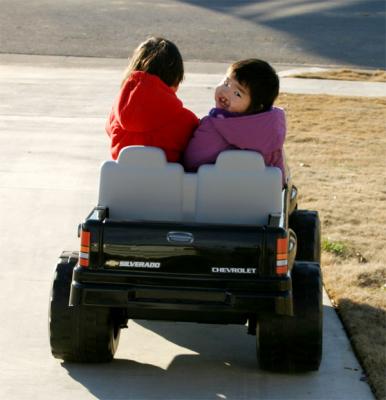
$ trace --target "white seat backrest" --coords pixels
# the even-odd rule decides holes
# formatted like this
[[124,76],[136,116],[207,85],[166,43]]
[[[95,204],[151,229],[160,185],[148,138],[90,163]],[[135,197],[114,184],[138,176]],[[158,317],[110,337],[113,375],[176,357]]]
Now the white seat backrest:
[[181,165],[167,162],[163,151],[159,148],[139,146],[130,146],[121,150],[117,161],[105,161],[101,168],[98,206],[109,207],[109,218],[119,220],[165,221],[257,225],[266,225],[270,214],[280,214],[282,209],[282,181],[281,172],[278,168],[265,166],[262,156],[257,152],[235,150],[223,152],[219,156],[215,165],[201,165],[197,174],[185,173]]
[[185,173],[184,177],[183,196],[183,222],[191,222],[195,221],[195,210],[196,206],[195,201],[196,201],[197,179],[197,173]]
[[122,149],[117,161],[107,161],[102,164],[100,176],[99,196],[98,205],[109,208],[109,218],[120,220],[172,221],[181,221],[183,216],[182,211],[184,170],[181,165],[174,163],[167,163],[164,152],[160,148],[139,146],[130,146]]
[[282,177],[280,169],[273,167],[266,167],[262,156],[258,152],[242,150],[230,150],[219,154],[215,165],[202,165],[197,172],[196,214],[196,222],[209,223],[260,225],[268,224],[269,214],[280,214],[282,209]]

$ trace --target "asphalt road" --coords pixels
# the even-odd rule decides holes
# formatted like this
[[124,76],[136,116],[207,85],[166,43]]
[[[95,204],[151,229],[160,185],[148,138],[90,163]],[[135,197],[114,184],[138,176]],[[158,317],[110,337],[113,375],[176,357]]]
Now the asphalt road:
[[153,1],[117,0],[112,1],[98,0],[76,0],[68,1],[46,0],[0,0],[0,53],[9,53],[126,58],[136,45],[150,35],[165,36],[176,42],[186,60],[226,62],[248,57],[256,57],[265,59],[272,63],[330,65],[342,65],[373,68],[385,68],[385,5],[383,0],[277,0],[273,1],[223,0],[206,1],[200,0],[163,0]]
[[[107,138],[104,129],[105,119],[118,86],[122,69],[118,60],[116,67],[90,67],[89,60],[75,59],[65,67],[66,59],[25,57],[17,63],[10,61],[0,66],[0,97],[7,100],[0,103],[0,207],[1,211],[0,250],[2,265],[0,276],[0,399],[9,400],[67,400],[71,399],[134,400],[164,399],[178,400],[229,399],[239,400],[266,399],[372,400],[373,397],[341,324],[328,299],[324,298],[324,344],[322,365],[318,372],[298,374],[269,374],[259,369],[256,362],[255,337],[246,335],[246,327],[136,321],[130,321],[128,330],[123,331],[115,361],[106,365],[81,365],[60,362],[51,356],[48,342],[47,321],[48,300],[53,268],[61,250],[78,250],[77,227],[96,203],[99,165],[109,157]],[[198,114],[211,107],[211,96],[218,77],[189,73],[179,92],[186,105]]]

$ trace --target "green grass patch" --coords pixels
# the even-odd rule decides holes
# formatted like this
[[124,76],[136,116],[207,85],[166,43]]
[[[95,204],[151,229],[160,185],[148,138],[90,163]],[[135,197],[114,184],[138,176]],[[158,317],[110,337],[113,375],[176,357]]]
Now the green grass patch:
[[338,241],[333,241],[325,237],[322,241],[322,249],[327,252],[331,253],[336,256],[344,258],[347,258],[350,254],[351,252],[346,244],[342,242]]

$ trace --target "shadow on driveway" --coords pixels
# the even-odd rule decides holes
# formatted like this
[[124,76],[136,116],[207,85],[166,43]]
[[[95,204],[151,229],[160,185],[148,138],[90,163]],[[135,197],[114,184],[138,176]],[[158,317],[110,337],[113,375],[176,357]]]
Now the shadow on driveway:
[[[257,25],[263,25],[288,36],[296,40],[300,49],[305,51],[331,60],[331,63],[375,67],[386,66],[385,46],[386,48],[385,21],[386,16],[384,0],[352,0],[342,1],[306,0],[274,1],[221,0],[215,1],[193,0],[178,0],[181,2],[209,9],[220,13],[229,14]],[[257,38],[251,37],[251,43],[255,43]]]

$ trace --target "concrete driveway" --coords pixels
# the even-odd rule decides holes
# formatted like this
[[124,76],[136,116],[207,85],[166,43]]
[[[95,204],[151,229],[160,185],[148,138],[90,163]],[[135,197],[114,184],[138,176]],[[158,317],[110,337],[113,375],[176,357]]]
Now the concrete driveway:
[[[30,57],[19,62],[4,62],[0,66],[0,131],[0,207],[1,211],[0,248],[2,267],[0,274],[0,307],[2,319],[0,331],[0,398],[6,400],[41,399],[103,399],[107,400],[130,399],[369,399],[373,397],[334,310],[326,298],[324,305],[325,321],[323,362],[319,372],[289,375],[267,373],[256,368],[255,338],[247,335],[245,327],[135,321],[130,321],[128,330],[122,332],[121,342],[114,362],[106,365],[82,365],[62,363],[50,355],[47,331],[47,315],[49,291],[53,268],[62,249],[73,250],[78,249],[77,226],[96,203],[99,164],[109,156],[104,124],[118,86],[122,70],[121,61],[91,68],[85,59],[70,63],[62,58],[37,59]],[[206,85],[199,85],[196,74],[189,75],[180,93],[187,106],[200,114],[207,111],[212,103],[211,96],[216,77],[208,76]]]

